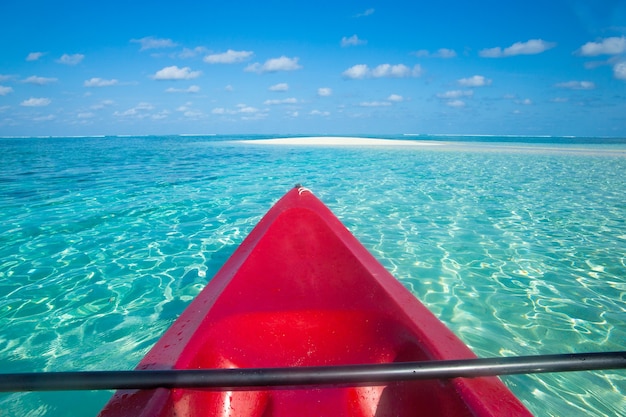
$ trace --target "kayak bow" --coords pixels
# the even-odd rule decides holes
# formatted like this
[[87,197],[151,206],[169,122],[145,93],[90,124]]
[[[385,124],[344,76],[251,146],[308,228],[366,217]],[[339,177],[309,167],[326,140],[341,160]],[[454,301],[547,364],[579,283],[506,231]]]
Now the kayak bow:
[[[476,359],[472,351],[390,274],[357,240],[320,200],[305,188],[295,187],[274,205],[205,288],[173,324],[138,365],[138,370],[318,367],[427,361]],[[531,416],[529,412],[497,377],[391,381],[369,385],[298,386],[274,388],[266,386],[248,390],[217,390],[184,388],[117,391],[101,412],[101,417],[130,416],[286,416]]]

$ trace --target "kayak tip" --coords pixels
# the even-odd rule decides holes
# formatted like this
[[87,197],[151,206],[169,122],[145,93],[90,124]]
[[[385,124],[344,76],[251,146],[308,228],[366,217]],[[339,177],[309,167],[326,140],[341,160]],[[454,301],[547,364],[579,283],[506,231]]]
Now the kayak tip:
[[309,189],[303,186],[299,183],[297,185],[296,183],[295,189],[297,189],[298,193],[298,195],[302,195],[305,192],[313,193]]

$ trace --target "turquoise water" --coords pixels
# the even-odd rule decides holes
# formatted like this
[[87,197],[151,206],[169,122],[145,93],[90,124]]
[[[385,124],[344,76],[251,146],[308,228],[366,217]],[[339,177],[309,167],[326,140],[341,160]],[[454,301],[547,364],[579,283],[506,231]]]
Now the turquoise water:
[[[434,146],[402,147],[309,147],[275,146],[235,143],[248,137],[170,137],[46,138],[0,138],[0,372],[132,369],[223,263],[271,205],[298,181],[313,190],[380,261],[481,357],[620,350],[626,347],[626,141],[570,138],[461,138],[397,137],[412,140],[447,140]],[[626,415],[626,374],[623,370],[505,377],[504,381],[536,416],[596,415],[608,416]],[[0,394],[0,415],[57,416],[96,415],[112,392],[50,392],[42,393]]]

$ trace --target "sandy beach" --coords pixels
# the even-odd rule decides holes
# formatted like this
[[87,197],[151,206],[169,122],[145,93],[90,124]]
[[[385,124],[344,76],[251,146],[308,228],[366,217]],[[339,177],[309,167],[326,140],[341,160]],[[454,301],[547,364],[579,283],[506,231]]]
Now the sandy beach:
[[252,140],[247,140],[237,141],[240,143],[245,143],[263,145],[295,145],[318,146],[433,146],[442,145],[444,142],[428,141],[405,140],[389,139],[372,138],[352,137],[343,137],[338,136],[334,137],[305,137],[279,138]]
[[402,139],[392,139],[336,136],[312,136],[310,137],[294,137],[248,140],[238,140],[232,142],[259,145],[294,146],[343,147],[397,147],[441,149],[471,150],[485,152],[543,153],[556,153],[561,154],[565,153],[576,154],[626,156],[625,150],[610,148],[606,149],[598,148],[590,148],[582,146],[557,146],[549,144],[533,145],[518,143],[442,141]]

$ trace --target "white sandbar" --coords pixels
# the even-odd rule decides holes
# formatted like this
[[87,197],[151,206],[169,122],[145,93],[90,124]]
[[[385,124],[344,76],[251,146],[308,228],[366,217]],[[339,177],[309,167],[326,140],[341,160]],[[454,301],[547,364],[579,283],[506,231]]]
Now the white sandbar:
[[242,140],[236,142],[243,143],[265,145],[296,145],[319,146],[431,146],[444,144],[442,142],[432,141],[403,140],[387,139],[352,137],[327,137],[303,137],[281,138],[250,140]]
[[548,153],[562,153],[619,156],[626,157],[626,150],[612,147],[604,148],[590,148],[582,146],[549,145],[539,146],[535,144],[516,143],[480,142],[448,141],[406,139],[391,139],[337,136],[312,136],[310,137],[296,137],[261,139],[235,140],[229,143],[239,143],[257,145],[298,146],[341,147],[409,147],[416,149],[420,147],[441,150],[450,150],[486,152],[535,153],[543,154]]

